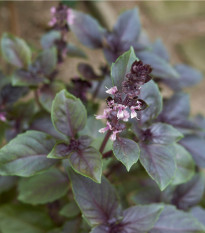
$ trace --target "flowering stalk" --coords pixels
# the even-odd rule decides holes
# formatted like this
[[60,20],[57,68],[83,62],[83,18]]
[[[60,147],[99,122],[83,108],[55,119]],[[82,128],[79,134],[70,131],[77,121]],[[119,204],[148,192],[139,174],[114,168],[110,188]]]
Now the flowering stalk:
[[118,90],[117,86],[114,86],[105,92],[111,95],[107,99],[107,107],[104,111],[102,115],[97,115],[95,119],[107,119],[106,126],[98,131],[101,133],[105,133],[106,131],[110,132],[109,134],[111,141],[115,141],[118,133],[121,133],[126,127],[124,122],[128,122],[129,118],[134,118],[138,119],[137,112],[145,109],[148,105],[143,100],[138,98],[140,92],[141,86],[150,81],[152,77],[150,75],[152,68],[148,65],[143,65],[142,61],[136,61],[132,64],[130,72],[126,76],[122,83],[122,91]]

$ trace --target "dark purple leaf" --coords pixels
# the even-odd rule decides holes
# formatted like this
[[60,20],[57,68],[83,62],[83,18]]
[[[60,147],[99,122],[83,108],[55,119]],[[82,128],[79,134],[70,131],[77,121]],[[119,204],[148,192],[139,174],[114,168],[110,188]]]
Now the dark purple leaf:
[[162,212],[157,222],[153,228],[153,229],[148,232],[151,233],[197,233],[201,233],[205,231],[205,228],[191,216],[191,214],[178,210],[173,206],[167,205]]
[[104,224],[108,224],[109,220],[118,219],[122,214],[119,205],[117,196],[113,186],[103,177],[100,185],[91,180],[87,178],[77,174],[70,170],[69,171],[72,183],[72,186],[75,198],[84,216],[92,227],[93,226]]
[[105,28],[104,30],[95,19],[90,16],[80,12],[73,10],[70,11],[70,15],[72,18],[72,22],[68,22],[69,26],[71,30],[82,44],[90,48],[101,48],[102,46],[103,37],[105,32]]
[[134,141],[126,138],[118,137],[117,138],[115,142],[114,140],[113,147],[113,152],[117,159],[123,163],[126,167],[128,171],[129,171],[133,164],[134,164],[138,161],[140,153],[140,150],[138,144]]
[[113,33],[115,37],[116,42],[117,42],[120,49],[127,50],[133,45],[137,42],[141,29],[139,14],[138,10],[137,8],[133,8],[135,9],[125,11],[124,13],[120,15],[113,29]]
[[152,45],[153,52],[157,55],[163,59],[168,62],[170,61],[170,57],[168,52],[163,43],[161,39],[157,39]]
[[179,185],[176,189],[174,195],[173,202],[178,208],[186,210],[191,207],[197,204],[201,199],[203,195],[205,187],[205,181],[203,176],[201,175],[203,174],[197,174],[188,182],[184,184]]
[[101,78],[96,74],[95,73],[92,67],[93,66],[88,65],[90,64],[83,63],[79,63],[78,66],[78,70],[83,77],[88,80],[97,80]]
[[151,74],[156,77],[158,77],[163,79],[167,79],[172,78],[177,80],[178,77],[179,79],[179,74],[175,70],[170,64],[159,56],[154,53],[154,52],[146,50],[146,51],[139,52],[138,51],[137,56],[143,63],[148,64],[152,67],[153,70]]
[[153,226],[158,219],[163,209],[163,205],[155,204],[153,204],[151,205],[137,206],[131,207],[125,210],[123,213],[124,218],[123,219],[122,224],[124,224],[124,229],[126,229],[126,233],[143,233],[149,231]]
[[63,142],[60,142],[56,143],[56,144],[52,150],[48,155],[47,157],[49,158],[60,159],[65,159],[69,157],[71,153],[71,151],[68,144],[67,144]]
[[140,147],[140,153],[141,151],[140,157],[140,161],[143,166],[146,170],[150,177],[155,180],[155,181],[159,186],[161,190],[164,190],[171,182],[174,176],[176,170],[175,157],[175,152],[173,146],[168,145],[156,144],[142,144],[141,142]]
[[180,144],[186,148],[190,153],[198,166],[201,167],[205,167],[205,140],[202,138],[196,135],[188,135],[180,141]]
[[182,64],[179,64],[174,66],[175,70],[179,73],[179,79],[176,80],[170,79],[165,80],[165,83],[175,91],[178,91],[186,87],[189,87],[195,85],[202,80],[203,76],[201,72],[195,69],[190,67],[190,66]]

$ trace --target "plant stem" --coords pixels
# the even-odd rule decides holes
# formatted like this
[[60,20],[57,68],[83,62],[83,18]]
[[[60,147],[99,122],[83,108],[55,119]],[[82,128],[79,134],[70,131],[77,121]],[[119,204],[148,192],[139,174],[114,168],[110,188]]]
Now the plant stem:
[[103,153],[103,152],[107,143],[112,132],[112,131],[109,130],[105,136],[103,142],[102,143],[99,151],[101,152],[99,153]]
[[38,89],[34,90],[34,92],[35,100],[40,109],[42,109],[42,106],[39,100],[38,91]]
[[113,152],[112,151],[111,149],[110,151],[103,153],[103,157],[102,155],[103,158],[108,158],[112,157]]

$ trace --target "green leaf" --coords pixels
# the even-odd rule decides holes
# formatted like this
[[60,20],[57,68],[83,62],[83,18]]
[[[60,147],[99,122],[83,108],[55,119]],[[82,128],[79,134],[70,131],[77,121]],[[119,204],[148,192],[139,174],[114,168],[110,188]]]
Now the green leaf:
[[51,229],[53,226],[51,221],[49,217],[41,210],[43,209],[32,208],[30,205],[29,207],[22,205],[11,204],[9,205],[2,205],[0,208],[0,228],[2,232],[3,233],[44,233]]
[[131,47],[130,50],[122,54],[115,62],[116,63],[112,63],[111,70],[111,75],[112,81],[114,86],[117,86],[120,91],[121,88],[121,84],[124,79],[126,74],[130,72],[131,67],[134,61],[138,60],[135,54],[133,47]]
[[23,176],[28,177],[26,176],[31,176],[43,170],[47,169],[56,163],[56,161],[46,157],[52,148],[55,142],[55,140],[48,135],[44,133],[36,131],[27,131],[27,132],[19,135],[8,143],[8,144],[1,148],[0,153],[0,175],[12,175]]
[[160,187],[161,191],[165,189],[171,182],[175,174],[176,169],[175,158],[175,152],[173,146],[164,145],[160,144],[150,144],[146,145],[141,143],[140,146],[141,153],[140,157],[140,161],[143,166],[146,170],[150,177],[155,180],[155,181],[158,185]]
[[152,136],[152,142],[158,144],[171,144],[175,142],[180,140],[183,136],[179,131],[170,125],[158,122],[151,125],[150,129]]
[[72,184],[73,194],[74,192],[75,199],[88,223],[92,226],[100,225],[101,224],[106,223],[113,218],[121,216],[121,208],[119,207],[118,200],[114,187],[103,177],[100,185],[87,178],[82,176],[75,173],[70,169],[69,172]]
[[72,218],[75,217],[80,214],[80,212],[79,208],[76,203],[77,202],[73,201],[69,203],[64,206],[60,211],[60,215],[64,216],[68,218]]
[[177,169],[172,184],[175,185],[181,184],[186,182],[191,179],[192,176],[194,175],[195,165],[191,155],[185,148],[178,144],[174,144],[175,149],[176,153],[176,161]]
[[114,141],[113,146],[113,150],[114,154],[118,160],[120,160],[126,167],[128,171],[130,170],[131,166],[137,162],[139,158],[140,154],[140,150],[138,145],[135,141],[125,138],[119,137]]
[[0,176],[0,193],[2,193],[9,190],[10,189],[16,184],[17,178],[18,177],[6,176]]
[[41,44],[44,49],[48,49],[54,46],[55,46],[55,42],[56,40],[60,40],[61,36],[61,33],[60,32],[55,30],[52,30],[42,36],[41,39]]
[[31,62],[31,56],[32,56],[30,48],[28,46],[25,41],[19,38],[5,33],[6,34],[3,34],[1,41],[1,48],[2,54],[6,61],[20,68],[27,67]]
[[144,123],[148,121],[151,121],[157,117],[162,110],[162,97],[160,93],[159,89],[156,83],[152,80],[147,83],[144,84],[141,89],[141,94],[140,92],[139,98],[145,101],[148,105],[148,107],[139,114],[141,114],[140,117],[142,123]]
[[83,129],[86,123],[87,117],[86,109],[85,108],[81,101],[69,93],[65,90],[61,90],[56,96],[53,102],[52,107],[51,116],[53,124],[57,130],[67,136],[72,136],[73,138],[78,131]]
[[68,181],[66,176],[56,168],[53,168],[41,174],[27,178],[22,178],[19,183],[18,190],[19,191],[18,200],[22,201],[22,202],[35,205],[39,204],[43,204],[47,203],[52,202],[62,197],[67,193],[68,189]]
[[39,95],[39,100],[41,104],[44,108],[46,110],[49,112],[51,112],[52,102],[53,101],[55,97],[58,92],[65,88],[65,86],[62,82],[56,81],[54,82],[53,82],[49,85],[45,85],[40,88],[38,93]]
[[167,205],[162,212],[157,222],[153,228],[149,233],[198,233],[203,233],[205,232],[205,228],[195,219],[188,213],[178,210],[173,206],[169,205]]
[[102,169],[102,165],[101,154],[96,149],[92,147],[89,147],[81,151],[80,150],[78,151],[72,152],[70,157],[69,158],[70,163],[72,167],[76,172],[80,174],[88,177],[95,181],[95,182],[100,183],[101,181]]
[[69,157],[71,153],[71,151],[68,146],[69,145],[63,142],[57,142],[50,153],[48,154],[47,158],[58,159],[65,159]]

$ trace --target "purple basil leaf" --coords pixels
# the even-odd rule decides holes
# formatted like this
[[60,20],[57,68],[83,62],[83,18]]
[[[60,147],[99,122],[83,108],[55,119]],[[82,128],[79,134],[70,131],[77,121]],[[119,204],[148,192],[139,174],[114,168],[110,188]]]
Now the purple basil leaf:
[[27,177],[39,173],[39,172],[47,169],[56,163],[56,161],[46,157],[51,150],[54,145],[55,141],[52,137],[44,133],[36,131],[27,131],[26,133],[20,134],[6,145],[0,149],[0,175],[14,175]]
[[179,64],[174,66],[175,70],[179,73],[179,79],[177,80],[169,79],[165,80],[165,83],[175,91],[178,91],[186,87],[189,87],[195,85],[202,80],[203,76],[201,72],[187,65],[183,64]]
[[36,60],[34,64],[38,67],[39,67],[39,71],[40,71],[46,76],[50,75],[54,70],[56,66],[57,62],[57,51],[55,47],[51,47],[53,48],[43,50],[39,55]]
[[100,77],[96,74],[91,65],[84,63],[79,63],[78,66],[78,70],[79,72],[83,77],[84,78],[87,80],[98,80],[99,78]]
[[202,138],[196,135],[188,135],[180,141],[180,144],[186,148],[190,153],[198,166],[201,167],[205,167],[205,139]]
[[72,43],[68,43],[67,46],[67,55],[70,57],[85,58],[87,58],[87,56],[84,51],[73,44]]
[[124,79],[126,74],[130,72],[131,67],[133,63],[133,62],[137,60],[133,47],[131,47],[130,50],[129,50],[121,55],[112,65],[111,70],[111,75],[112,81],[114,86],[117,86],[119,90],[121,90],[121,86],[122,82]]
[[90,48],[100,48],[102,47],[102,43],[105,31],[105,29],[101,27],[97,21],[93,18],[90,16],[80,12],[73,10],[70,11],[70,15],[72,18],[72,22],[68,23],[71,30],[82,44]]
[[44,112],[40,112],[36,114],[32,120],[31,124],[30,129],[40,131],[50,135],[59,140],[67,140],[67,137],[64,135],[58,132],[54,127],[51,121],[50,115],[48,113]]
[[75,173],[71,170],[69,170],[70,176],[72,182],[72,186],[76,202],[79,206],[84,216],[92,227],[93,226],[104,224],[108,224],[109,220],[117,219],[122,216],[121,209],[118,202],[118,198],[114,188],[103,176],[101,184],[98,184],[87,178],[82,176]]
[[123,49],[124,51],[130,48],[130,46],[131,46],[137,42],[141,29],[139,14],[138,10],[137,8],[133,8],[135,9],[125,11],[124,13],[120,15],[113,29],[113,33],[118,44],[119,48]]
[[86,123],[87,115],[86,109],[82,103],[79,99],[75,97],[65,90],[61,90],[56,96],[53,102],[52,107],[51,116],[53,124],[58,131],[67,136],[72,136],[73,138],[78,131],[83,129]]
[[191,207],[197,204],[201,199],[203,195],[205,187],[205,181],[203,176],[201,175],[203,174],[196,174],[189,182],[180,185],[176,188],[173,200],[173,202],[178,208],[186,210]]
[[41,44],[44,49],[48,49],[54,46],[55,45],[55,41],[60,39],[61,37],[61,35],[59,31],[57,31],[53,30],[43,35],[41,39]]
[[179,75],[177,71],[166,61],[154,53],[154,52],[146,50],[146,51],[139,52],[137,53],[137,57],[145,64],[149,64],[152,68],[153,70],[151,74],[157,78],[168,79],[172,78],[177,80],[179,77]]
[[168,62],[170,61],[170,57],[168,52],[163,43],[161,39],[157,39],[152,45],[153,52],[157,55],[163,59]]
[[109,227],[105,225],[102,225],[98,226],[92,229],[90,233],[108,233],[109,231]]
[[21,69],[14,72],[14,74],[12,76],[12,85],[15,86],[23,86],[27,87],[28,86],[37,86],[41,83],[48,83],[48,81],[44,75],[45,74],[41,74],[43,73],[36,75],[38,74],[33,74],[29,71]]
[[158,219],[163,209],[163,205],[155,204],[151,204],[153,205],[135,206],[131,207],[127,209],[123,212],[123,219],[122,224],[124,224],[124,228],[126,229],[126,233],[144,233],[148,231],[153,227],[155,223]]
[[47,203],[52,202],[62,197],[67,193],[68,189],[68,181],[66,176],[61,171],[56,168],[52,168],[41,174],[26,178],[21,178],[18,187],[19,196],[18,194],[18,200],[24,203],[33,204],[31,205],[43,204]]
[[177,168],[174,178],[173,182],[172,180],[172,185],[178,185],[186,182],[191,179],[194,174],[195,170],[195,164],[190,153],[183,147],[179,144],[178,145],[177,143],[173,145],[175,149],[176,158],[176,162]]
[[62,82],[58,81],[54,81],[56,82],[53,82],[49,85],[45,85],[41,87],[38,91],[39,101],[46,111],[51,112],[52,102],[53,101],[55,97],[58,92],[65,88],[65,86]]
[[168,205],[167,204],[162,212],[157,222],[153,228],[153,229],[148,232],[151,233],[197,233],[201,233],[205,232],[205,228],[195,219],[190,214],[180,210],[177,210],[174,206]]
[[140,150],[138,144],[134,141],[130,139],[119,137],[117,137],[113,144],[113,152],[116,158],[120,161],[126,166],[127,170],[128,172],[134,163],[135,164],[138,160],[140,155]]
[[72,152],[69,158],[70,163],[73,169],[78,173],[85,176],[90,178],[96,182],[99,183],[101,182],[102,169],[102,165],[101,154],[96,149],[92,147],[89,147],[85,149],[81,151],[82,150]]
[[175,142],[180,140],[183,136],[180,132],[170,125],[162,123],[153,123],[149,129],[152,136],[151,137],[151,142],[158,144],[171,144]]
[[200,222],[205,226],[205,209],[199,206],[195,206],[197,207],[193,207],[191,210],[191,214]]
[[48,155],[47,158],[62,159],[66,159],[70,156],[71,152],[71,150],[69,148],[68,144],[67,144],[63,142],[60,142],[56,143],[52,150]]
[[174,176],[176,170],[175,157],[175,151],[173,147],[174,146],[169,145],[155,144],[142,144],[141,142],[140,147],[140,161],[143,166],[151,178],[155,180],[161,190],[164,190],[171,182]]
[[150,80],[152,81],[150,81],[142,86],[140,96],[139,94],[139,98],[144,100],[147,104],[148,106],[146,109],[141,112],[140,117],[141,122],[144,123],[148,121],[152,121],[154,119],[158,116],[162,109],[162,97],[159,90],[158,86],[156,85],[154,81]]
[[6,61],[20,68],[26,68],[31,62],[31,56],[32,56],[30,48],[28,46],[25,41],[17,37],[4,33],[1,40],[1,48],[2,54]]
[[3,87],[0,92],[0,104],[5,105],[9,105],[15,103],[15,102],[19,100],[18,99],[22,97],[28,93],[28,89],[25,87],[14,87],[10,84],[8,84],[4,86]]

